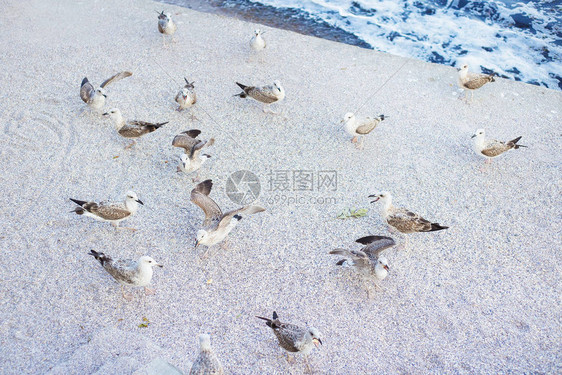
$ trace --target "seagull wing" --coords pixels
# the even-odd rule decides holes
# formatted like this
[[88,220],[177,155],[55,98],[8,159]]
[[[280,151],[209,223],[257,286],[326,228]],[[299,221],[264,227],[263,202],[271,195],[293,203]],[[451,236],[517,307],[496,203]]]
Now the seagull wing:
[[172,146],[177,147],[183,148],[185,150],[186,154],[190,154],[192,152],[192,148],[202,141],[195,138],[202,132],[197,129],[193,129],[181,133],[175,136],[172,142]]
[[397,209],[387,217],[387,223],[404,233],[417,232],[423,232],[431,230],[431,222],[430,222],[419,215],[405,209]]
[[364,122],[356,129],[356,133],[363,135],[369,134],[379,123],[381,121],[377,118],[373,119],[374,118],[367,118],[365,122]]
[[268,104],[278,101],[278,96],[276,95],[272,86],[265,86],[263,87],[254,87],[246,88],[245,91],[249,96],[260,102]]
[[132,75],[132,73],[128,71],[124,71],[114,75],[108,79],[103,82],[100,86],[102,88],[114,82],[116,82],[124,78],[128,77]]
[[95,89],[91,83],[89,82],[87,78],[84,78],[81,85],[80,94],[81,99],[86,103],[89,103],[95,94]]
[[247,206],[234,210],[228,212],[223,215],[220,221],[219,227],[225,227],[229,225],[234,217],[240,221],[245,215],[250,215],[261,212],[265,211],[265,208],[256,205],[254,206]]
[[130,260],[112,260],[105,263],[104,266],[105,270],[117,281],[124,284],[134,284],[135,276],[137,269],[138,265],[136,261]]
[[223,217],[222,211],[215,201],[211,199],[208,195],[209,195],[213,184],[211,180],[206,180],[195,186],[195,188],[191,192],[191,201],[198,206],[204,211],[205,215],[205,219],[202,226],[207,227],[219,223]]
[[489,157],[494,157],[499,155],[512,148],[514,146],[509,146],[509,145],[503,142],[495,140],[489,140],[486,144],[481,151],[482,154]]
[[131,215],[131,211],[127,210],[124,204],[119,203],[109,204],[94,204],[88,208],[84,205],[84,209],[104,219],[109,220],[118,220],[123,219]]
[[355,241],[364,245],[365,245],[362,250],[365,254],[369,255],[373,258],[378,258],[379,254],[383,251],[395,245],[397,243],[391,237],[383,236],[366,236]]

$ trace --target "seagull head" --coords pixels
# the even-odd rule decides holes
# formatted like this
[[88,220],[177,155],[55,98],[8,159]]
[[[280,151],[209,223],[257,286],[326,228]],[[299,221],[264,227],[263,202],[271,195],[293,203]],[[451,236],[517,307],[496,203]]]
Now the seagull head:
[[184,100],[186,100],[189,94],[189,91],[187,87],[183,87],[181,91],[181,95]]
[[273,83],[274,86],[280,93],[283,89],[279,80],[275,80]]
[[196,236],[195,247],[197,247],[201,244],[206,240],[208,236],[208,232],[205,230],[202,229],[198,231]]
[[164,266],[158,263],[152,258],[149,256],[142,256],[140,259],[140,263],[143,264],[145,264],[151,267],[157,266],[161,268]]
[[458,68],[457,69],[458,72],[464,72],[468,71],[468,64],[464,64],[462,65]]
[[308,331],[312,339],[312,341],[316,347],[320,347],[318,346],[323,344],[321,339],[322,335],[320,331],[316,328],[312,327],[310,327]]
[[346,123],[355,117],[353,113],[349,112],[345,114],[343,119],[339,122],[342,123]]
[[263,34],[264,32],[263,33],[260,29],[256,29],[255,28],[254,33],[256,37]]
[[132,191],[128,191],[126,195],[126,200],[129,201],[133,201],[142,205],[144,205],[144,204],[138,197],[136,193]]
[[369,196],[369,198],[376,198],[370,202],[373,203],[378,201],[382,199],[383,201],[388,199],[392,196],[391,195],[389,192],[385,191],[381,192],[378,192]]
[[169,13],[166,13],[163,11],[159,13],[158,19],[160,20],[164,20],[168,21],[172,18],[171,17]]
[[472,136],[471,138],[481,138],[485,136],[485,130],[483,129],[478,129]]
[[198,338],[199,338],[200,348],[203,351],[209,351],[211,348],[210,334],[200,334]]
[[111,119],[118,120],[122,118],[121,111],[117,108],[113,108],[108,111],[109,112],[103,113],[103,116],[110,117]]
[[385,257],[381,256],[382,257],[379,257],[375,266],[375,273],[378,279],[382,280],[383,279],[388,275],[389,270],[388,261]]
[[187,154],[181,154],[180,156],[180,160],[184,168],[185,168],[191,163],[189,158]]
[[104,89],[100,87],[101,88],[96,89],[96,93],[105,97],[107,97],[106,93]]

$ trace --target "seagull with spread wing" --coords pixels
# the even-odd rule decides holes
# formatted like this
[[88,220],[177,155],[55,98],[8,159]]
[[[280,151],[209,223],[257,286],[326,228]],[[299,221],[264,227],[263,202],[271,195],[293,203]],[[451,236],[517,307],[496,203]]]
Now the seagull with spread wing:
[[[205,161],[211,157],[209,154],[201,154],[202,148],[214,145],[214,137],[207,141],[196,138],[200,135],[201,131],[197,129],[190,129],[192,130],[185,131],[175,136],[171,146],[183,148],[186,152],[180,156],[180,164],[178,167],[178,172],[182,171],[186,173],[191,173],[198,170]],[[198,174],[193,180],[194,182],[198,180],[199,176]]]
[[[195,246],[204,245],[210,247],[224,240],[227,236],[236,226],[243,217],[265,211],[265,208],[255,205],[248,205],[228,212],[223,214],[216,202],[209,197],[210,192],[213,185],[212,180],[208,179],[198,184],[191,192],[191,201],[203,210],[205,214],[205,218],[203,222],[203,228],[198,231],[196,239]],[[202,256],[205,257],[206,253]]]
[[[336,255],[340,255],[344,257],[335,264],[340,265],[347,264],[356,268],[360,273],[364,282],[366,277],[374,275],[377,280],[381,281],[387,277],[389,270],[388,261],[381,253],[397,244],[392,238],[384,236],[367,236],[357,239],[356,242],[365,246],[360,250],[351,250],[339,248],[333,250],[328,254]],[[371,297],[370,288],[366,285],[369,298]]]
[[108,79],[103,82],[100,87],[96,88],[90,83],[87,77],[82,80],[80,92],[80,96],[83,101],[89,106],[94,109],[99,110],[104,106],[107,95],[105,89],[106,86],[110,84],[132,75],[132,73],[127,71],[123,71],[114,75]]

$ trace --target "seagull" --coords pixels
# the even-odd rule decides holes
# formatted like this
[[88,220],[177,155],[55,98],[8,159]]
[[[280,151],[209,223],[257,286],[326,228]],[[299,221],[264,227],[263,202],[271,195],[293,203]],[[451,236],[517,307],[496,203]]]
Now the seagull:
[[[124,202],[107,203],[103,202],[97,203],[78,200],[71,198],[69,199],[78,205],[72,212],[74,212],[79,215],[84,215],[100,221],[109,222],[117,229],[119,229],[119,223],[123,220],[134,214],[138,209],[138,204],[144,205],[142,201],[138,199],[137,194],[132,191],[128,191]],[[121,228],[124,229],[137,230],[133,228]]]
[[173,21],[170,14],[163,11],[161,13],[157,12],[158,14],[158,31],[162,34],[162,38],[164,46],[166,46],[165,39],[165,35],[173,35],[177,29],[176,25]]
[[[365,245],[361,250],[350,250],[339,248],[332,250],[329,254],[345,256],[346,257],[335,264],[340,265],[348,264],[358,269],[363,276],[375,275],[376,279],[380,281],[386,278],[388,274],[389,268],[387,259],[380,254],[384,251],[392,247],[397,243],[392,238],[384,236],[366,236],[356,240],[356,242]],[[367,287],[369,299],[371,297],[369,288]]]
[[132,75],[132,73],[127,71],[123,71],[114,75],[102,83],[99,88],[95,89],[93,85],[89,81],[87,77],[82,80],[80,92],[80,96],[82,100],[92,108],[98,110],[102,108],[105,104],[105,100],[107,96],[104,88],[111,83],[116,82],[124,78],[128,77]]
[[123,285],[126,285],[140,287],[144,287],[146,294],[154,294],[155,290],[148,288],[152,278],[154,266],[163,267],[162,265],[158,263],[148,256],[142,256],[137,261],[129,259],[125,260],[115,260],[103,253],[101,253],[91,250],[88,254],[98,260],[103,267],[117,282],[121,284],[121,289],[123,297],[128,300],[133,299],[131,294],[126,295],[123,290]]
[[468,72],[468,65],[464,64],[458,70],[458,82],[460,87],[466,90],[470,90],[471,94],[471,102],[473,98],[473,94],[474,90],[478,89],[485,85],[486,83],[491,82],[495,82],[494,77],[495,73],[489,74],[482,74],[472,73]]
[[257,316],[255,317],[266,321],[266,325],[271,328],[278,340],[280,346],[288,352],[296,352],[304,354],[307,366],[310,372],[307,356],[310,353],[314,346],[322,345],[321,334],[319,330],[313,327],[308,328],[303,328],[297,325],[288,323],[281,323],[275,310],[273,313],[273,319]]
[[374,118],[368,117],[364,120],[358,121],[353,113],[347,113],[344,118],[341,122],[345,123],[344,128],[347,133],[353,136],[351,143],[357,143],[357,138],[361,136],[361,141],[356,147],[360,149],[363,149],[364,140],[365,136],[375,129],[376,126],[385,119],[385,115],[382,114]]
[[245,99],[248,96],[260,102],[264,103],[263,111],[266,112],[277,113],[270,110],[269,107],[270,104],[283,100],[285,96],[285,91],[281,85],[280,81],[275,80],[273,84],[261,87],[247,86],[237,82],[236,83],[244,92],[235,95]]
[[[125,120],[122,115],[120,110],[116,108],[112,108],[109,112],[104,113],[103,116],[109,116],[113,120],[120,135],[126,138],[137,138],[152,132],[156,130],[169,122],[157,123],[151,123],[142,121],[132,120]],[[134,141],[125,148],[129,148],[135,144],[135,141]]]
[[483,129],[478,129],[472,137],[470,137],[474,139],[473,149],[477,154],[486,158],[486,162],[487,164],[491,163],[492,158],[498,157],[500,155],[512,149],[518,149],[521,147],[527,147],[527,146],[516,144],[522,137],[522,135],[510,141],[506,142],[499,141],[492,139],[486,139],[485,130]]
[[[380,192],[375,194],[369,195],[369,198],[376,198],[371,203],[381,200],[383,203],[383,207],[381,214],[389,226],[389,229],[395,228],[395,229],[404,234],[419,232],[429,232],[443,230],[448,228],[437,223],[433,223],[410,211],[403,208],[392,206],[392,195],[388,192]],[[406,235],[406,241],[408,238]]]
[[189,373],[189,375],[224,375],[224,370],[222,365],[211,346],[210,339],[210,335],[206,334],[200,334],[199,337],[200,347],[200,351],[199,355],[193,364]]
[[190,107],[195,104],[197,100],[196,95],[194,91],[194,82],[190,82],[184,77],[186,84],[178,93],[175,98],[175,100],[179,105],[177,112]]
[[263,32],[259,29],[254,30],[254,36],[251,38],[250,42],[250,46],[254,51],[258,51],[262,50],[266,47],[266,43],[262,36],[265,32]]
[[[190,173],[198,170],[205,161],[211,157],[209,154],[201,154],[201,150],[205,147],[212,146],[214,143],[214,137],[207,141],[202,140],[197,138],[201,132],[200,130],[196,129],[185,131],[175,136],[171,146],[183,148],[186,152],[179,157],[181,162],[178,168],[178,172],[182,171],[186,173]],[[194,182],[198,180],[198,175],[194,178]]]
[[[209,247],[224,240],[232,230],[245,215],[250,215],[264,211],[265,208],[255,205],[250,205],[237,209],[228,212],[223,214],[219,206],[209,196],[213,185],[212,180],[208,179],[198,184],[191,192],[191,201],[202,209],[205,214],[205,218],[203,222],[203,229],[198,230],[196,239],[195,246],[204,245]],[[202,256],[205,257],[206,253]]]

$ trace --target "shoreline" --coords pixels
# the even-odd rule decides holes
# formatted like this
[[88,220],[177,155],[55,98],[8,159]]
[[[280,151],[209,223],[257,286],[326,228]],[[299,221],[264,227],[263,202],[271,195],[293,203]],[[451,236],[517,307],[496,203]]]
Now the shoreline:
[[[0,79],[11,84],[0,94],[3,100],[0,162],[4,165],[0,211],[8,223],[0,228],[1,267],[0,288],[0,355],[4,374],[141,374],[159,357],[187,373],[198,352],[197,334],[208,333],[227,374],[302,373],[303,359],[288,363],[271,330],[254,316],[270,316],[275,309],[283,321],[317,327],[324,335],[324,346],[308,355],[316,374],[421,373],[559,372],[561,283],[560,224],[562,154],[559,133],[562,92],[500,78],[475,92],[471,105],[460,100],[455,69],[264,26],[269,49],[259,58],[249,52],[248,42],[256,23],[167,5],[177,23],[176,41],[163,48],[154,10],[162,4],[145,0],[120,0],[103,4],[30,0],[27,4],[9,0],[7,11],[0,16],[4,30],[0,52],[6,58]],[[239,206],[227,196],[228,177],[240,170],[251,170],[262,184],[258,201],[267,211],[245,218],[230,235],[229,250],[215,248],[210,258],[202,262],[192,244],[204,214],[189,200],[193,177],[175,172],[180,151],[170,146],[174,135],[189,129],[200,129],[202,139],[215,138],[210,160],[200,170],[202,180],[213,179],[211,196],[225,212]],[[368,235],[390,235],[375,205],[366,197],[382,189],[392,191],[396,203],[450,228],[436,233],[411,234],[409,249],[387,251],[391,271],[371,300],[354,273],[336,265],[337,258],[327,253],[337,247],[357,249],[356,239]],[[107,109],[119,107],[126,118],[170,123],[128,148],[109,121],[86,110],[79,96],[79,85],[84,76],[96,84],[124,69],[134,74],[108,87]],[[153,296],[132,288],[133,302],[123,300],[119,287],[88,253],[92,249],[119,258],[152,257],[165,268],[155,270],[151,287],[158,291]],[[110,225],[70,213],[74,206],[68,199],[121,200],[132,189],[145,204],[123,224],[139,231],[115,231]],[[470,135],[483,126],[491,137],[508,140],[521,135],[525,149],[514,150],[481,171],[484,161],[472,152]],[[312,171],[316,182],[325,171],[336,171],[336,190],[299,190],[292,184],[284,202],[278,200],[273,178],[278,171],[288,171],[292,183],[295,172]],[[264,114],[259,104],[233,96],[240,92],[235,83],[265,85],[277,79],[283,83],[287,98],[274,106],[282,115]],[[361,104],[358,116],[389,116],[366,138],[364,151],[357,151],[338,121]],[[194,82],[198,101],[191,111],[175,112],[174,96],[183,85],[183,76]],[[367,216],[355,219],[336,219],[341,210],[367,208]]]

